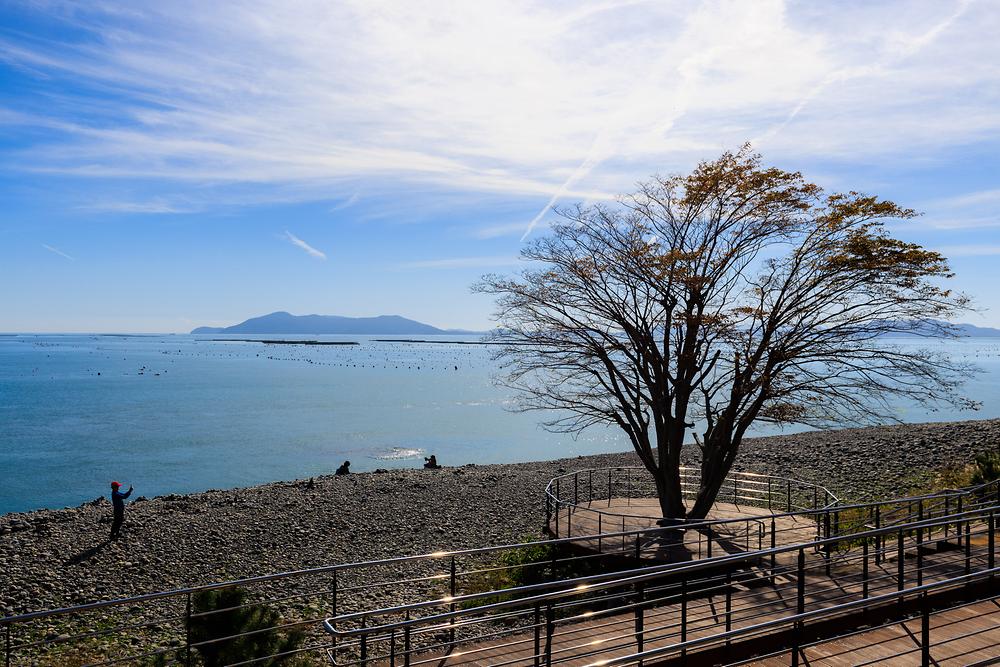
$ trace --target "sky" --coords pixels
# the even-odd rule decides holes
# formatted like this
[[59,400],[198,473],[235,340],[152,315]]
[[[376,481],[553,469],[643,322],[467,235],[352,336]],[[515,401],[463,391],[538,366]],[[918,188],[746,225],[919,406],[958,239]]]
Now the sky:
[[611,201],[651,175],[679,173],[749,141],[769,164],[797,171],[827,189],[872,192],[924,213],[891,232],[946,254],[955,272],[954,287],[972,295],[980,311],[962,318],[977,325],[1000,326],[1000,19],[996,0],[907,2],[719,1],[414,2],[385,0],[93,1],[0,2],[0,332],[183,332],[200,325],[226,325],[275,310],[355,316],[398,314],[445,328],[488,329],[493,302],[468,288],[483,273],[516,271],[523,243],[544,233],[557,205]]

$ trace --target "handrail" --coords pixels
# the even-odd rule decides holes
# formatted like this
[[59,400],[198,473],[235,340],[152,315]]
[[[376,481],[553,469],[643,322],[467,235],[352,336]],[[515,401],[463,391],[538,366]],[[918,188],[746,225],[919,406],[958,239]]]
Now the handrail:
[[[641,481],[649,474],[647,468],[636,466],[612,466],[605,468],[585,468],[562,474],[550,479],[544,490],[545,501],[555,503],[557,508],[561,506],[580,506],[578,502],[560,498],[558,492],[560,480],[574,478],[578,481],[580,474],[586,474],[590,480],[594,473],[628,472],[637,471],[642,474],[636,480]],[[791,484],[816,490],[821,490],[828,502],[820,507],[813,507],[814,510],[832,507],[841,503],[837,496],[821,485],[793,478],[745,471],[730,471],[720,489],[724,491],[730,487],[730,477],[735,483],[742,479],[748,482],[756,482],[753,478],[779,481],[782,485]],[[694,484],[686,484],[685,479],[700,479],[700,469],[688,466],[681,466],[680,473],[682,490]],[[618,512],[609,513],[588,505],[586,511],[600,514],[613,515],[616,519],[622,517],[648,519],[648,516],[631,515]],[[678,522],[687,520],[676,518]],[[555,486],[556,492],[552,491]]]
[[[587,535],[448,551],[441,551],[373,560],[329,565],[198,585],[110,600],[105,600],[56,609],[31,612],[0,618],[0,633],[6,630],[8,656],[11,649],[10,639],[18,624],[61,615],[78,614],[154,602],[160,600],[165,604],[184,603],[184,596],[188,596],[187,611],[175,617],[187,619],[203,614],[192,614],[190,595],[201,591],[214,590],[279,581],[295,577],[306,577],[314,575],[332,575],[332,590],[327,590],[326,580],[315,582],[317,586],[307,586],[306,594],[286,597],[275,597],[276,593],[269,585],[260,592],[267,602],[287,600],[307,595],[324,598],[332,592],[332,615],[324,619],[313,617],[309,620],[295,621],[299,624],[313,624],[314,629],[325,628],[329,631],[331,627],[329,623],[338,623],[392,613],[393,607],[346,615],[337,615],[338,580],[337,572],[354,571],[351,584],[346,587],[342,578],[339,590],[348,594],[347,600],[351,600],[350,593],[368,590],[376,586],[387,589],[386,594],[395,592],[387,586],[408,582],[419,582],[420,596],[429,591],[441,590],[433,580],[449,576],[437,574],[442,568],[433,564],[437,561],[451,560],[451,589],[454,596],[456,573],[455,559],[469,559],[462,561],[458,573],[460,581],[473,582],[469,588],[463,584],[456,590],[477,590],[480,585],[475,578],[492,571],[492,565],[483,570],[481,563],[490,561],[489,555],[536,546],[556,546],[574,544],[587,544],[604,539],[606,543],[617,538],[623,542],[620,552],[615,546],[606,553],[601,551],[595,556],[566,555],[553,550],[551,559],[547,556],[535,561],[496,568],[501,569],[547,567],[549,563],[569,563],[590,558],[602,558],[608,555],[620,555],[631,556],[631,544],[626,551],[624,539],[635,535],[637,557],[639,552],[638,545],[640,540],[650,540],[642,544],[654,546],[660,543],[656,541],[666,535],[682,534],[686,531],[708,529],[710,536],[713,528],[731,524],[741,524],[752,520],[758,524],[769,519],[773,521],[784,516],[806,517],[811,521],[816,520],[816,540],[808,539],[808,535],[794,532],[787,534],[797,540],[796,544],[788,544],[777,547],[774,540],[775,529],[772,522],[771,544],[775,547],[767,549],[761,548],[761,540],[757,539],[756,550],[751,551],[748,543],[746,552],[711,558],[711,546],[709,546],[709,558],[695,563],[662,563],[632,570],[628,573],[633,577],[623,579],[624,572],[608,573],[558,581],[543,582],[526,587],[516,587],[509,589],[500,589],[501,593],[511,593],[532,596],[507,601],[510,607],[515,607],[533,599],[555,599],[556,594],[566,598],[585,591],[597,591],[614,588],[616,579],[633,584],[636,576],[646,576],[643,581],[661,578],[675,573],[684,576],[692,573],[707,572],[707,568],[729,564],[751,563],[755,561],[762,563],[765,558],[806,548],[820,550],[835,544],[850,544],[858,540],[869,539],[873,536],[916,531],[965,522],[968,537],[969,517],[984,517],[995,513],[1000,516],[1000,500],[991,494],[978,497],[966,504],[966,511],[939,515],[935,508],[931,510],[934,516],[919,515],[911,510],[905,518],[911,520],[904,524],[884,524],[876,529],[871,529],[851,516],[844,525],[838,522],[837,513],[856,508],[869,508],[894,504],[903,504],[901,511],[906,512],[906,502],[917,502],[922,499],[943,499],[949,497],[983,494],[983,490],[995,488],[999,482],[991,482],[960,490],[952,490],[908,498],[887,500],[876,503],[848,505],[769,514],[762,517],[743,517],[719,520],[704,519],[699,521],[688,521],[678,525],[609,532],[601,535]],[[439,607],[445,604],[455,605],[459,602],[482,601],[491,594],[497,594],[497,590],[489,592],[461,595],[406,605],[397,608],[408,609]],[[456,611],[456,616],[487,613],[484,618],[462,618],[458,625],[488,622],[498,617],[488,613],[495,609],[487,604]],[[387,581],[374,581],[376,567],[389,569],[399,567]],[[58,640],[38,642],[39,647],[75,640],[76,635],[63,640],[61,635]],[[851,527],[846,530],[867,529],[860,532],[835,535],[834,533],[846,525]],[[405,596],[390,595],[386,602],[401,601],[415,598],[409,595]],[[135,632],[126,625],[113,628],[101,632]],[[842,556],[836,556],[832,559],[828,548],[824,556],[828,568],[830,563],[839,561]],[[756,480],[767,479],[766,475],[750,473],[753,477],[748,484],[764,484]],[[441,614],[414,619],[414,624],[425,624]],[[22,643],[12,647],[16,650],[26,648],[34,652],[34,643]],[[492,589],[505,580],[486,578],[487,585],[492,581]],[[341,606],[344,611],[357,607],[354,602]],[[585,588],[565,590],[567,586],[583,584]],[[334,636],[349,636],[352,632],[344,630]],[[185,648],[189,653],[193,645],[189,638]],[[506,615],[516,616],[522,612],[513,610]],[[876,560],[880,544],[876,540]],[[617,590],[610,598],[614,598],[620,594]],[[972,518],[972,522],[979,524],[979,519]],[[578,604],[574,601],[567,601],[568,605]],[[429,629],[425,626],[418,631],[423,632]],[[918,516],[924,516],[921,520],[912,520]],[[87,622],[87,616],[82,616],[82,622]],[[372,568],[370,575],[364,568]],[[698,576],[697,581],[708,580]],[[185,651],[183,643],[180,649],[174,650]],[[360,571],[364,573],[355,581]],[[825,529],[822,520],[827,519]],[[919,545],[919,531],[916,538]],[[834,528],[831,532],[831,520]],[[954,504],[948,509],[955,509]],[[1,642],[4,634],[0,634]],[[310,646],[308,651],[316,647]]]
[[[339,636],[364,635],[445,620],[486,610],[496,610],[570,597],[585,591],[590,592],[638,584],[659,578],[667,574],[686,574],[800,550],[807,547],[826,547],[845,541],[864,540],[873,537],[953,524],[962,519],[990,517],[1000,514],[1000,504],[987,507],[911,523],[895,525],[848,535],[843,535],[744,554],[736,554],[690,562],[670,563],[629,570],[630,576],[609,581],[600,581],[622,573],[606,573],[550,582],[508,588],[486,592],[455,596],[327,618],[323,621],[327,632]],[[570,588],[540,595],[517,598],[466,609],[458,609],[433,615],[380,625],[337,630],[331,621],[342,622],[379,615],[396,614],[418,609],[496,596],[500,593],[506,594],[527,593],[548,588],[566,588]]]
[[[946,489],[925,494],[845,504],[831,492],[821,485],[812,482],[766,474],[740,471],[736,471],[731,474],[768,478],[824,489],[835,501],[824,506],[811,509],[798,510],[770,515],[777,517],[814,513],[836,507],[838,511],[899,504],[924,500],[950,498],[961,496],[971,496],[991,486],[1000,488],[1000,479],[973,486],[954,489]],[[628,470],[649,473],[644,467],[634,466],[612,466],[607,468],[586,468],[562,474],[551,479],[546,486],[545,495],[562,505],[573,504],[566,500],[561,500],[552,493],[551,489],[555,481],[570,478],[578,474],[594,472],[623,471]],[[603,513],[599,508],[586,507],[587,511]],[[622,516],[622,514],[615,512],[614,516]],[[624,515],[636,518],[638,515]],[[675,519],[680,522],[687,519]],[[688,466],[681,469],[690,469]]]
[[981,571],[878,595],[862,599],[769,620],[756,624],[693,639],[628,655],[605,659],[589,664],[585,667],[610,667],[648,659],[706,644],[718,643],[724,640],[731,640],[742,635],[752,634],[778,626],[801,623],[821,617],[840,615],[857,608],[868,608],[878,603],[887,602],[926,593],[941,588],[953,588],[960,584],[976,580],[990,578],[1000,572],[1000,566]]
[[[441,551],[365,561],[357,561],[282,572],[198,585],[47,610],[42,610],[11,616],[0,617],[0,627],[49,617],[141,603],[213,590],[271,582],[292,577],[313,575],[360,568],[488,553],[538,545],[556,545],[595,540],[600,536],[587,535],[448,551]],[[987,487],[1000,485],[999,479],[972,487],[888,500],[836,506],[837,511],[904,503],[934,498],[967,496]],[[671,526],[602,533],[601,537],[606,538],[654,535],[683,527],[688,530],[711,526],[745,522],[746,518],[705,520],[680,526]],[[766,519],[821,514],[828,508],[769,514]],[[753,552],[755,557],[768,552],[758,551]],[[606,470],[602,469],[584,469],[580,472]],[[741,473],[765,477],[769,476],[756,473]]]
[[[598,536],[573,536],[569,537],[447,551],[441,551],[365,561],[359,561],[315,567],[180,588],[109,600],[98,601],[75,606],[31,612],[13,616],[0,617],[0,627],[51,616],[64,615],[104,608],[134,604],[212,590],[263,583],[294,577],[328,573],[339,571],[417,561],[443,560],[453,557],[482,554],[541,545],[555,545],[594,540]],[[675,525],[604,533],[600,536],[605,539],[634,536],[644,537],[663,533],[678,529]],[[745,522],[745,518],[721,520],[707,520],[683,526],[687,529],[697,529],[701,527],[734,522]]]

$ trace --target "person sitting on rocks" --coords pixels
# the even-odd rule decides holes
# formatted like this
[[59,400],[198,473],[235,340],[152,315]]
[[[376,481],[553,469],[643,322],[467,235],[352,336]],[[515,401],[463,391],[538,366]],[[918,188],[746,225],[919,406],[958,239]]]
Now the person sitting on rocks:
[[345,461],[342,465],[337,468],[335,475],[347,475],[351,473],[349,469],[350,465],[350,461]]
[[111,484],[111,493],[113,508],[113,519],[110,536],[113,541],[120,536],[120,530],[124,520],[125,500],[132,494],[133,488],[130,484],[129,490],[123,494],[119,491],[121,484],[114,480]]
[[436,455],[432,455],[428,457],[425,457],[424,469],[440,469],[442,466],[437,463]]

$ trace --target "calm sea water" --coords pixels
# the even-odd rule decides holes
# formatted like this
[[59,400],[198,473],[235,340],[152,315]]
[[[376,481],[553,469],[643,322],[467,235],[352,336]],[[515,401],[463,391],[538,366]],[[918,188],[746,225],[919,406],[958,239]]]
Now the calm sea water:
[[[357,346],[274,346],[255,342],[217,341],[215,336],[0,335],[0,513],[77,504],[104,494],[111,478],[135,485],[137,495],[149,496],[238,486],[330,473],[346,458],[355,470],[419,466],[433,452],[444,465],[522,461],[630,449],[629,443],[614,430],[593,429],[576,439],[539,428],[542,414],[508,412],[509,394],[490,382],[495,369],[487,346],[456,344],[462,338],[437,338],[441,343],[380,342],[371,337],[323,336],[320,340],[358,340]],[[983,339],[944,343],[951,354],[980,363],[985,372],[967,386],[967,394],[985,403],[980,413],[927,412],[900,405],[899,414],[906,421],[1000,417],[1000,339]]]

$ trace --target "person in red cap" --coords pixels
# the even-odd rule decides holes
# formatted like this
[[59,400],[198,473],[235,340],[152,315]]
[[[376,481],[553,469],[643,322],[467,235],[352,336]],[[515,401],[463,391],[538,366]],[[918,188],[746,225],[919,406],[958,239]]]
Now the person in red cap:
[[120,529],[124,520],[124,516],[125,500],[131,495],[133,488],[131,484],[127,492],[123,493],[119,491],[121,484],[116,481],[111,481],[111,491],[114,515],[111,531],[111,540],[117,539],[120,535]]

